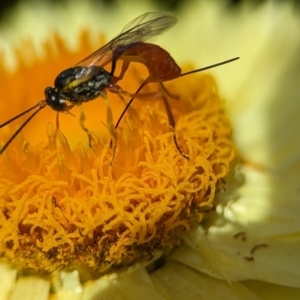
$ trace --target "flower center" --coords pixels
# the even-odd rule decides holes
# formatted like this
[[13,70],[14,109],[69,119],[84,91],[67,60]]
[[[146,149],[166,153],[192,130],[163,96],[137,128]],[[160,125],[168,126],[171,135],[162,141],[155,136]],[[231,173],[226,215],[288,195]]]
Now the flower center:
[[[0,254],[7,260],[24,268],[30,268],[40,271],[52,272],[62,267],[73,266],[92,272],[104,272],[133,262],[139,259],[152,257],[157,250],[165,250],[178,244],[183,233],[196,226],[204,217],[203,208],[212,206],[215,194],[222,180],[229,170],[229,164],[234,155],[234,147],[231,141],[231,125],[224,113],[223,104],[217,93],[214,81],[210,76],[191,75],[169,83],[166,88],[180,99],[167,99],[176,123],[175,133],[179,147],[190,159],[184,158],[174,143],[174,134],[170,126],[162,99],[135,100],[118,129],[118,137],[114,159],[109,135],[100,120],[105,121],[105,113],[100,118],[98,110],[88,109],[91,103],[87,103],[84,107],[89,127],[91,131],[90,148],[84,131],[79,138],[77,133],[81,130],[77,119],[62,115],[60,119],[74,119],[72,125],[66,130],[63,121],[57,133],[53,125],[41,126],[48,137],[48,142],[43,141],[42,134],[37,134],[33,126],[31,135],[26,135],[28,142],[24,142],[22,137],[18,137],[0,159],[0,202],[2,210],[0,221]],[[123,90],[133,90],[132,85],[145,77],[145,69],[131,68],[121,83]],[[119,99],[110,98],[114,118],[118,116],[125,104]],[[48,70],[42,68],[37,76],[48,76]],[[146,92],[159,91],[157,86],[152,84]],[[100,98],[92,105],[103,105]],[[46,123],[39,120],[40,125]]]

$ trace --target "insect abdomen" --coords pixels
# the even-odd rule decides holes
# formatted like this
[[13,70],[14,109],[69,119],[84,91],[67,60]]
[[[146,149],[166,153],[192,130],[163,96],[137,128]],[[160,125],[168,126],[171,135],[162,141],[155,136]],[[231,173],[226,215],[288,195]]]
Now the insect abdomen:
[[181,69],[175,61],[167,51],[157,45],[148,43],[137,42],[130,47],[120,56],[120,59],[127,60],[144,64],[147,68],[151,77],[152,77],[154,82],[162,82],[171,80],[175,79],[179,77],[181,73]]

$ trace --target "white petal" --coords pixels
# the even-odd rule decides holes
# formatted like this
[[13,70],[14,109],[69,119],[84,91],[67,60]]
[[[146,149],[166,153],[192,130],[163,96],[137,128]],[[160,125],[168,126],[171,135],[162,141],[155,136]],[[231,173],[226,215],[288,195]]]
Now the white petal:
[[277,300],[287,299],[290,300],[298,300],[300,297],[300,289],[298,288],[292,288],[279,285],[271,284],[265,282],[253,281],[244,281],[243,284],[245,286],[255,293],[261,300],[270,300],[268,299]]
[[[196,270],[204,272],[212,276],[216,277],[220,277],[220,274],[224,275],[228,277],[227,269],[226,264],[223,263],[223,256],[221,260],[219,258],[219,253],[212,253],[210,256],[217,255],[208,260],[204,255],[199,255],[199,252],[186,245],[182,245],[172,254],[169,260],[177,261]],[[271,299],[275,300],[284,299],[300,299],[300,288],[296,288],[288,287],[281,285],[271,284],[264,281],[249,281],[241,281],[240,284],[254,293],[260,299],[264,299],[268,300]],[[238,262],[231,267],[233,268],[238,267]],[[206,248],[206,246],[203,242],[203,247]],[[254,261],[248,263],[250,264],[255,263]],[[240,299],[244,299],[242,296]],[[225,277],[221,276],[223,278]]]
[[162,300],[164,299],[156,289],[147,271],[143,266],[146,266],[159,257],[161,254],[159,251],[151,261],[149,260],[141,263],[137,263],[130,267],[113,274],[105,276],[97,280],[87,282],[84,286],[83,295],[83,299],[91,299],[94,297],[101,297],[101,299],[118,299],[133,300],[138,299],[149,300],[153,299]]
[[[210,70],[218,78],[217,82],[221,95],[225,97],[227,109],[233,123],[234,135],[240,154],[244,159],[272,168],[280,168],[299,162],[299,157],[295,152],[300,143],[300,118],[299,91],[298,86],[300,79],[299,65],[300,61],[299,51],[300,47],[300,14],[295,10],[293,1],[268,1],[254,8],[248,7],[247,3],[238,10],[230,12],[214,1],[200,1],[187,8],[178,24],[170,33],[166,34],[163,44],[177,61],[192,61],[197,68],[237,56],[242,57],[238,61]],[[180,42],[174,43],[174,36],[180,36]]]
[[0,266],[1,281],[0,288],[0,300],[5,300],[9,294],[15,283],[17,274],[17,270],[7,265],[8,264],[1,263]]
[[201,254],[209,266],[214,268],[214,272],[223,278],[228,280],[257,279],[288,286],[300,287],[300,243],[300,220],[299,216],[300,208],[299,194],[297,192],[299,188],[298,178],[293,174],[280,174],[264,173],[250,167],[243,167],[245,175],[244,182],[239,189],[229,184],[228,192],[220,199],[220,203],[217,208],[217,216],[205,232],[199,228],[197,232],[189,235],[188,243]]
[[156,289],[148,273],[144,268],[140,270],[122,278],[120,278],[120,283],[119,287],[124,299],[129,300],[137,300],[141,299],[146,300],[153,300],[151,299],[163,300],[165,299]]
[[190,268],[178,263],[168,262],[168,263],[150,275],[158,290],[164,295],[166,299],[178,300],[193,299],[203,299],[207,300],[212,299],[212,300],[219,299],[229,300],[238,299],[258,299],[254,294],[238,283],[234,283],[230,284],[224,281],[213,278],[199,272],[195,271]]
[[57,277],[54,276],[54,278],[52,281],[52,288],[54,292],[53,300],[61,300],[59,299],[66,300],[81,300],[81,296],[83,288],[80,282],[79,275],[78,271],[75,271],[71,272],[58,272]]
[[[282,183],[282,174],[273,176],[269,173],[264,173],[250,167],[241,167],[246,178],[241,178],[240,189],[236,188],[238,184],[229,180],[228,190],[219,200],[216,217],[207,226],[206,232],[200,226],[196,232],[189,234],[185,240],[200,256],[197,265],[197,269],[204,271],[211,275],[231,281],[249,279],[256,279],[288,286],[300,287],[300,248],[299,243],[300,221],[299,217],[300,207],[299,196],[297,192],[299,184],[298,179],[294,174],[285,174],[285,181]],[[187,253],[179,256],[181,261],[187,260],[187,264],[191,265],[191,255]],[[193,251],[192,260],[195,261],[195,255]]]
[[22,277],[18,279],[13,289],[9,299],[12,300],[21,300],[19,299],[26,300],[47,300],[49,295],[50,287],[50,282],[47,280],[42,278],[42,277],[31,276],[29,277]]
[[82,300],[96,299],[107,300],[114,299],[118,300],[122,300],[124,299],[122,295],[117,287],[117,282],[118,282],[115,274],[111,275],[105,276],[100,279],[92,281],[87,282],[84,286],[82,298]]
[[[294,241],[286,242],[270,240],[256,236],[248,235],[246,231],[231,225],[226,225],[220,230],[212,231],[207,235],[199,230],[197,233],[191,234],[187,240],[198,252],[200,256],[201,264],[199,264],[199,268],[204,271],[223,279],[231,281],[250,279],[256,279],[288,286],[300,287],[300,275],[299,268],[300,264],[299,255],[299,241]],[[240,233],[245,233],[245,235],[232,235]]]
[[[199,64],[204,61],[204,57],[215,57],[221,54],[225,56],[221,60],[239,55],[241,59],[231,64],[213,70],[219,79],[221,94],[225,94],[228,111],[233,122],[234,134],[240,155],[246,163],[239,172],[243,177],[239,180],[229,180],[226,193],[220,197],[216,215],[206,227],[205,233],[199,229],[196,233],[189,236],[187,242],[199,252],[204,269],[211,274],[216,274],[228,280],[236,280],[252,278],[298,287],[300,283],[300,217],[299,184],[300,138],[300,107],[298,85],[300,81],[299,62],[300,35],[300,17],[293,10],[292,1],[280,4],[276,1],[268,1],[254,9],[244,5],[240,10],[230,13],[212,1],[202,1],[187,10],[183,21],[185,24],[178,34],[183,39],[173,49],[182,60],[185,55]],[[239,239],[234,237],[238,232],[244,232],[246,236]],[[187,47],[194,38],[194,47]]]

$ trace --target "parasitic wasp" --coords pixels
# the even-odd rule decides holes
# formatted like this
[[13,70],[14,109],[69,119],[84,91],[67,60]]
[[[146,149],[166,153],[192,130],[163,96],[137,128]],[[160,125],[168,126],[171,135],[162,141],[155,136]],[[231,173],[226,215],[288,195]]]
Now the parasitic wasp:
[[[87,133],[90,141],[90,133],[84,124],[85,116],[82,108],[82,104],[100,97],[99,96],[103,98],[107,109],[107,127],[114,143],[114,149],[115,151],[117,136],[117,129],[123,117],[134,99],[144,97],[139,93],[148,83],[159,83],[162,90],[160,94],[163,100],[169,123],[173,131],[173,137],[176,147],[183,157],[188,158],[181,150],[178,144],[175,133],[175,122],[169,104],[163,94],[175,98],[177,98],[168,92],[162,83],[187,75],[205,70],[237,60],[237,57],[209,66],[184,73],[167,51],[157,45],[144,42],[147,40],[162,33],[176,24],[177,20],[173,14],[168,12],[148,12],[136,18],[130,22],[123,28],[122,32],[105,45],[72,67],[62,71],[54,80],[54,87],[46,87],[44,91],[45,99],[40,101],[30,108],[24,111],[5,122],[0,125],[0,129],[32,111],[34,111],[13,134],[0,150],[0,155],[4,152],[14,139],[31,120],[43,109],[48,106],[57,112],[57,129],[59,124],[58,117],[60,112],[72,114],[69,111],[75,106],[80,106],[80,124],[83,130]],[[122,89],[118,84],[123,78],[131,62],[135,62],[144,64],[148,70],[149,74],[139,87],[134,94],[132,94]],[[106,91],[117,94],[121,97],[125,96],[131,98],[115,125],[113,123],[112,113]],[[118,61],[122,61],[122,66],[119,76],[115,76],[116,65]],[[111,68],[109,72],[103,68],[111,62]]]

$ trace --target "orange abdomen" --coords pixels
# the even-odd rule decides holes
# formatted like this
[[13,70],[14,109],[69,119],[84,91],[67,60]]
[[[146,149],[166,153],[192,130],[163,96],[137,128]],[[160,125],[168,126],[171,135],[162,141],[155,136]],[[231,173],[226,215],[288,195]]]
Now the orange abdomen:
[[127,50],[123,52],[119,59],[120,59],[132,62],[136,62],[144,64],[147,68],[152,82],[162,82],[172,80],[179,77],[181,74],[181,69],[167,51],[155,44],[145,43],[140,42],[134,44]]

